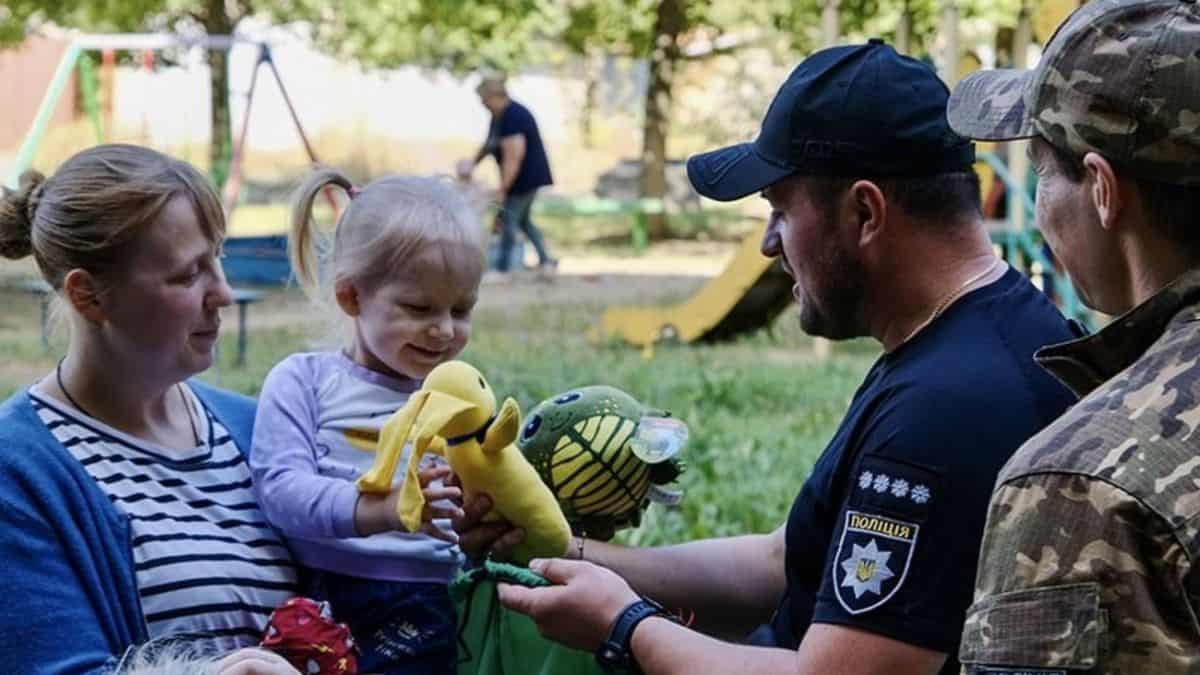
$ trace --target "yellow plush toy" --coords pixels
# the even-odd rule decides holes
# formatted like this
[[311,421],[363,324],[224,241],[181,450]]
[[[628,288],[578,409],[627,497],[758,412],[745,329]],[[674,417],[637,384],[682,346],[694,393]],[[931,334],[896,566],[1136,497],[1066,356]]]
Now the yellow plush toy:
[[382,426],[373,467],[357,481],[360,492],[383,494],[389,492],[402,450],[415,429],[415,437],[397,507],[400,520],[409,531],[418,530],[425,501],[417,475],[421,457],[430,452],[445,456],[452,470],[459,477],[466,500],[483,491],[492,498],[493,510],[486,519],[502,518],[525,530],[525,539],[513,552],[514,561],[524,564],[534,557],[558,557],[567,553],[572,533],[556,499],[514,443],[520,426],[520,407],[508,397],[497,414],[495,394],[478,370],[463,361],[452,361],[439,365],[428,375],[422,388]]

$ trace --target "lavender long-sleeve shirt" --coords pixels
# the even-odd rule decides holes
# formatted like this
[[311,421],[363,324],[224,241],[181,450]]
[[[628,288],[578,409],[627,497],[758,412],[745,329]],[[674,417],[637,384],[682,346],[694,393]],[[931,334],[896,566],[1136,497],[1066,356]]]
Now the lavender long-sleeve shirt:
[[[338,351],[294,354],[276,365],[267,377],[259,398],[250,462],[257,498],[267,519],[287,537],[296,557],[306,566],[360,577],[393,581],[447,582],[463,560],[459,548],[426,535],[391,532],[359,537],[354,529],[354,511],[358,494],[354,481],[372,465],[379,428],[420,387],[420,381],[395,379],[363,368]],[[400,485],[411,448],[405,447],[394,484]]]

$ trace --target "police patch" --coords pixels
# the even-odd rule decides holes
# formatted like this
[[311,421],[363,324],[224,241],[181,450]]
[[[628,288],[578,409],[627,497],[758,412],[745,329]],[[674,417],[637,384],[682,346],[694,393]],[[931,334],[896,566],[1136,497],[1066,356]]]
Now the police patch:
[[835,593],[840,604],[849,614],[860,614],[880,607],[896,593],[905,580],[915,549],[919,526],[913,523],[852,510],[847,510],[845,523],[832,570]]

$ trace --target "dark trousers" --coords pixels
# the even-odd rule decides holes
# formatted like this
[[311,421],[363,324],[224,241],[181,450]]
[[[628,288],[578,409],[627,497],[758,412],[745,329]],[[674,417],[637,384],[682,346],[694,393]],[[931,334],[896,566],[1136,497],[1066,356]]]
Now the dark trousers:
[[457,630],[455,611],[446,584],[389,582],[357,578],[315,570],[307,581],[307,591],[312,599],[328,601],[337,621],[346,623],[361,652],[358,661],[358,672],[394,675],[454,675],[457,668],[456,634]]
[[499,272],[508,272],[512,265],[510,254],[514,245],[517,231],[522,231],[537,252],[539,264],[545,264],[551,260],[540,231],[531,219],[531,208],[537,193],[536,189],[525,193],[509,195],[505,198],[500,214],[501,226],[500,250],[496,267]]

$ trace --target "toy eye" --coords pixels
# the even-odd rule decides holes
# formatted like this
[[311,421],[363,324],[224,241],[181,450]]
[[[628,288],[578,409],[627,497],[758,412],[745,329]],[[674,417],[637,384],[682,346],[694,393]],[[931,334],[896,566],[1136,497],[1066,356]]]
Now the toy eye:
[[487,389],[487,385],[481,376],[478,380],[480,387],[485,390]]
[[568,403],[577,400],[581,398],[581,394],[577,392],[571,392],[554,399],[553,403],[560,405]]
[[539,415],[534,415],[527,423],[524,428],[522,434],[523,439],[527,440],[533,436],[540,428],[542,421],[542,417]]

